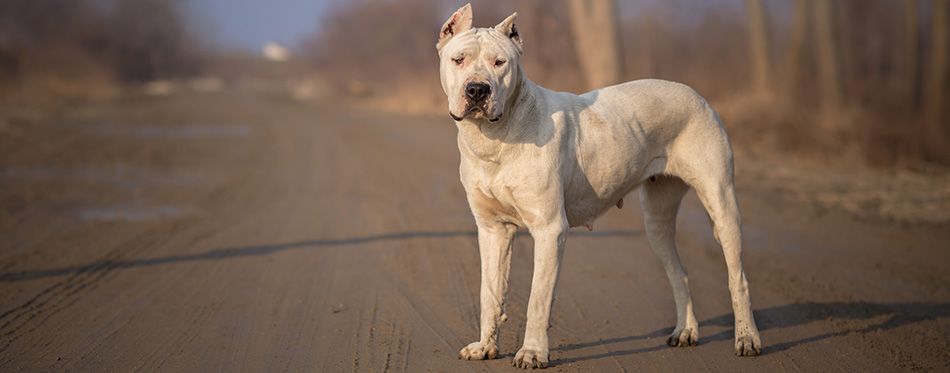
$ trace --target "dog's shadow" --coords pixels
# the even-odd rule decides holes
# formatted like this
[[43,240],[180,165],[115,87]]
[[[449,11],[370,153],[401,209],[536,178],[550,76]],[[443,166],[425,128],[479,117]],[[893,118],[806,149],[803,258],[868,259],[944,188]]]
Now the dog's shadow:
[[[457,230],[455,231],[405,231],[336,239],[319,239],[273,244],[218,248],[202,252],[180,254],[161,257],[121,260],[98,260],[87,263],[56,268],[15,271],[0,273],[0,283],[25,281],[43,278],[105,272],[121,269],[167,265],[182,263],[232,259],[246,257],[265,256],[285,251],[293,250],[351,246],[363,244],[380,244],[415,239],[477,238],[477,231]],[[604,238],[615,237],[630,237],[639,236],[643,232],[632,230],[607,230],[595,232],[571,232],[572,237]],[[516,237],[531,237],[527,232],[519,231]]]
[[[899,327],[924,321],[941,319],[950,317],[950,303],[882,303],[860,302],[803,302],[753,311],[760,331],[798,326],[816,322],[832,322],[832,320],[867,320],[881,316],[889,315],[888,319],[860,328],[849,328],[845,330],[829,327],[835,331],[783,343],[773,344],[763,343],[762,356],[783,351],[793,347],[851,333],[865,333],[891,330]],[[658,340],[656,345],[642,348],[612,351],[602,354],[558,359],[556,363],[561,364],[656,351],[667,347],[665,343],[667,336],[672,333],[673,327],[666,327],[647,334],[572,344],[551,349],[551,351],[567,351],[596,346],[604,346],[649,338]],[[700,322],[700,326],[734,326],[734,317],[732,312]],[[735,330],[731,328],[714,335],[700,337],[699,345],[711,342],[732,340]]]

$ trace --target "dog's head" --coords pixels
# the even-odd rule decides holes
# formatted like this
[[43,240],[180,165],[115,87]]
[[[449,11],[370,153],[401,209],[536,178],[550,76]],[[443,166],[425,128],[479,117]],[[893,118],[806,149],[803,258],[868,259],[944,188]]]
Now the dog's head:
[[502,118],[505,104],[520,78],[520,67],[519,58],[523,51],[521,37],[515,24],[516,12],[493,28],[473,28],[471,6],[467,4],[454,13],[443,25],[436,48],[439,52],[441,80],[444,91],[448,97],[449,113],[457,122],[466,118],[475,119],[482,119],[495,122]]

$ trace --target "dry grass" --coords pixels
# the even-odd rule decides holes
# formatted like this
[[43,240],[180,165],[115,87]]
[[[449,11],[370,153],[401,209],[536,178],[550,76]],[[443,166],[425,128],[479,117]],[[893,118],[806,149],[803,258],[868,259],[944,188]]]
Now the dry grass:
[[12,107],[21,106],[50,107],[81,101],[98,101],[112,99],[121,92],[120,86],[109,68],[100,61],[79,48],[63,45],[32,49],[20,52],[18,58],[19,70],[17,74],[8,78],[0,91],[0,105]]
[[813,167],[792,165],[744,158],[737,161],[737,187],[741,190],[755,190],[776,192],[792,202],[809,205],[818,211],[841,210],[861,220],[917,224],[944,225],[950,223],[950,174],[936,175],[927,175],[899,170],[888,171],[833,167]]

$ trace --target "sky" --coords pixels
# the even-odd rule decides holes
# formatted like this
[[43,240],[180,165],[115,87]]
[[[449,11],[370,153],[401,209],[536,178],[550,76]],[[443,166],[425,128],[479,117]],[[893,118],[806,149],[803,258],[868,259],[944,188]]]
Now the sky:
[[328,0],[190,0],[190,6],[202,32],[209,33],[213,42],[218,46],[226,48],[244,48],[250,50],[260,50],[266,42],[273,41],[289,46],[294,46],[299,39],[314,31],[321,16],[334,1]]

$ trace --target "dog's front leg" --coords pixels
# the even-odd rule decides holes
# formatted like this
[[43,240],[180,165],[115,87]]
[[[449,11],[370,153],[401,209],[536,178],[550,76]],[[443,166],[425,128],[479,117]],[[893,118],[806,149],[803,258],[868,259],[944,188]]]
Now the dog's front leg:
[[465,347],[460,351],[460,358],[468,360],[493,359],[498,356],[498,332],[499,324],[506,320],[505,305],[507,295],[512,239],[516,231],[517,227],[511,224],[494,222],[478,222],[478,237],[481,265],[481,282],[480,297],[481,301],[480,332],[480,340]]
[[566,217],[562,216],[551,224],[540,228],[532,229],[531,233],[535,241],[534,262],[534,270],[527,314],[527,322],[523,346],[517,353],[513,361],[514,366],[524,368],[544,368],[548,366],[549,346],[547,330],[550,324],[550,316],[553,304],[561,262],[569,226]]

